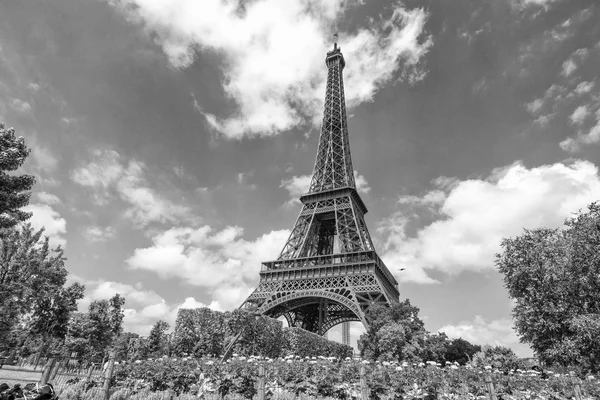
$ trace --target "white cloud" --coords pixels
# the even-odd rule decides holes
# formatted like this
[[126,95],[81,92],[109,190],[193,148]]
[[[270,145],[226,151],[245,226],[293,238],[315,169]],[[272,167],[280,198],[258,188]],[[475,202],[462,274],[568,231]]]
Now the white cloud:
[[513,321],[509,319],[503,319],[487,321],[482,317],[478,315],[471,321],[462,321],[455,325],[451,324],[441,327],[437,332],[444,332],[449,338],[461,338],[471,343],[480,345],[503,346],[510,348],[520,357],[532,357],[532,351],[528,346],[520,343],[517,335],[513,328]]
[[[585,133],[580,132],[574,137],[570,137],[564,140],[560,143],[560,147],[565,151],[572,152],[576,152],[580,150],[583,146],[600,142],[600,109],[599,107],[595,114],[595,124]],[[573,118],[573,115],[570,117]]]
[[38,192],[36,195],[41,202],[45,204],[50,205],[60,204],[60,199],[55,195],[45,192]]
[[21,113],[22,113],[26,114],[31,112],[32,108],[30,104],[22,100],[15,98],[11,100],[11,105],[13,109]]
[[456,182],[447,192],[445,198],[436,192],[439,188],[422,196],[421,202],[429,206],[439,204],[435,209],[439,219],[417,231],[416,235],[408,236],[407,228],[413,217],[410,213],[400,210],[384,221],[379,229],[380,234],[386,238],[383,248],[382,258],[390,267],[407,269],[397,276],[399,280],[423,283],[435,283],[425,272],[429,269],[455,274],[467,270],[484,272],[494,269],[494,255],[499,252],[501,239],[521,234],[524,228],[555,227],[562,225],[564,219],[600,198],[600,179],[597,166],[587,161],[575,161],[569,164],[559,163],[529,169],[518,163],[494,170],[487,177]]
[[536,114],[542,107],[544,103],[544,100],[538,98],[529,103],[525,105],[527,110],[532,114]]
[[581,125],[590,114],[590,113],[586,105],[582,105],[582,106],[577,107],[571,115],[570,117],[571,123],[577,125]]
[[289,231],[285,230],[269,232],[250,242],[242,238],[243,229],[234,226],[215,232],[208,225],[198,228],[173,228],[154,236],[152,247],[137,249],[127,261],[129,267],[153,272],[163,279],[176,278],[188,284],[208,288],[212,291],[214,300],[218,301],[224,307],[239,306],[257,282],[262,261],[268,261],[276,258],[289,235]]
[[[237,104],[238,112],[223,119],[202,110],[209,124],[228,138],[240,138],[244,136],[270,136],[297,126],[320,115],[325,89],[326,69],[324,65],[325,53],[331,48],[332,27],[348,8],[361,5],[361,1],[309,0],[260,0],[242,3],[219,0],[182,0],[174,2],[169,0],[112,0],[130,18],[136,18],[155,34],[156,40],[175,67],[188,67],[194,60],[194,51],[210,51],[221,55],[224,77],[223,90]],[[352,33],[342,33],[342,46],[348,62],[346,69],[346,100],[350,106],[371,100],[378,88],[390,82],[396,74],[408,80],[420,80],[424,75],[418,64],[431,45],[429,37],[421,39],[427,14],[423,9],[406,10],[400,2],[396,2],[391,10],[386,12],[388,19],[371,19],[369,26]]]
[[573,53],[571,57],[566,60],[565,61],[562,66],[562,74],[566,77],[572,75],[582,62],[587,58],[588,54],[588,50],[584,48],[580,48]]
[[66,244],[66,240],[63,236],[66,232],[66,220],[60,216],[60,214],[47,204],[30,204],[22,209],[24,211],[33,213],[32,217],[27,221],[36,229],[46,228],[44,234],[50,238],[50,244],[54,246],[60,245],[64,247]]
[[573,59],[569,58],[563,63],[562,68],[562,74],[567,77],[571,75],[577,68],[577,65]]
[[595,84],[595,82],[586,82],[588,81],[579,83],[575,89],[575,92],[580,95],[583,94],[588,93],[594,88]]
[[103,242],[115,236],[116,232],[114,228],[109,226],[104,228],[97,226],[90,226],[85,229],[84,234],[88,241],[93,242]]
[[100,205],[107,204],[112,197],[111,191],[116,192],[121,199],[129,205],[125,212],[125,216],[140,227],[144,227],[153,222],[176,222],[190,216],[190,209],[186,206],[174,203],[157,193],[154,189],[150,188],[145,175],[145,165],[139,161],[131,160],[127,163],[122,162],[120,155],[114,151],[101,151],[97,150],[93,152],[94,160],[86,165],[71,171],[71,179],[78,184],[94,189],[94,201]]

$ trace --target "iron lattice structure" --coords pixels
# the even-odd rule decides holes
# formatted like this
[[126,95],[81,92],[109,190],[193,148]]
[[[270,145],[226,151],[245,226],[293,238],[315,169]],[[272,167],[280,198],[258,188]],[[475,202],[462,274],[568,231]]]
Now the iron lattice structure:
[[243,304],[242,308],[254,309],[273,318],[284,316],[289,324],[322,335],[335,325],[346,322],[359,321],[367,328],[365,313],[373,304],[387,304],[398,302],[399,294],[396,281],[383,262],[376,253],[364,217],[368,211],[356,188],[354,173],[351,160],[342,74],[346,62],[336,43],[333,50],[327,53],[326,62],[328,72],[324,114],[315,166],[308,193],[300,197],[303,206],[290,235],[277,260],[262,263],[259,285]]

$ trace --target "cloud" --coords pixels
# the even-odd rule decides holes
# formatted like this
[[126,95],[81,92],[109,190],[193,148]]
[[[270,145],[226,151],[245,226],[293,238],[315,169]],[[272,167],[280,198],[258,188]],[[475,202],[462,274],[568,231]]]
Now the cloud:
[[408,229],[418,215],[413,209],[406,210],[406,197],[400,199],[398,211],[380,223],[379,234],[387,239],[383,244],[382,259],[390,266],[407,269],[402,273],[397,275],[399,280],[421,283],[436,283],[425,271],[435,270],[450,274],[457,274],[466,270],[480,272],[494,270],[494,255],[499,252],[502,238],[520,235],[523,229],[560,226],[566,218],[600,198],[600,179],[597,166],[587,161],[574,161],[570,163],[558,163],[529,169],[518,163],[494,170],[486,177],[455,182],[442,196],[439,187],[418,197],[410,197],[411,206],[422,204],[435,211],[436,220],[420,229],[413,235],[408,235]]
[[273,231],[256,238],[253,242],[242,238],[243,229],[232,225],[220,231],[214,231],[209,225],[198,228],[173,228],[153,236],[153,246],[136,249],[133,254],[126,262],[130,268],[154,272],[163,279],[176,278],[188,284],[207,288],[213,293],[213,297],[224,307],[238,307],[258,281],[261,262],[275,259],[289,235],[289,230]]
[[[324,56],[331,46],[332,28],[347,9],[360,6],[361,1],[305,0],[260,0],[242,3],[219,0],[182,0],[174,2],[169,0],[112,0],[114,4],[130,19],[135,19],[149,30],[174,67],[187,68],[193,63],[196,51],[217,53],[221,58],[224,77],[223,88],[227,96],[235,102],[238,110],[233,114],[222,118],[208,112],[199,104],[196,108],[205,115],[208,124],[228,138],[240,138],[244,136],[269,136],[302,125],[308,121],[318,122],[325,90],[326,69],[324,65]],[[389,18],[369,19],[369,25],[354,32],[341,32],[341,42],[348,62],[345,72],[347,85],[346,100],[352,106],[371,100],[379,88],[389,83],[397,76],[410,81],[417,81],[425,75],[419,63],[432,44],[431,39],[422,37],[427,14],[423,9],[406,9],[399,1],[385,13]]]
[[478,315],[472,321],[462,321],[455,325],[453,324],[445,325],[438,329],[438,332],[444,332],[449,338],[461,338],[475,344],[481,345],[502,346],[510,348],[520,357],[532,357],[532,350],[526,345],[521,344],[517,335],[513,328],[513,321],[509,319],[501,319],[489,321]]
[[99,205],[106,205],[113,197],[113,192],[117,194],[121,200],[129,205],[124,214],[129,219],[138,226],[144,227],[151,223],[176,222],[190,216],[190,211],[189,207],[175,203],[163,197],[150,187],[145,176],[145,164],[136,160],[131,160],[127,163],[123,162],[121,156],[115,151],[103,151],[97,150],[93,152],[94,160],[70,172],[71,180],[81,185],[93,189],[94,202]]
[[104,227],[104,228],[97,226],[90,226],[85,229],[84,234],[88,241],[93,242],[102,242],[106,241],[115,236],[116,230],[112,227]]
[[571,123],[577,125],[581,125],[590,114],[590,113],[586,105],[584,105],[576,108],[570,117]]
[[22,100],[15,98],[13,98],[10,104],[13,109],[20,113],[27,114],[31,112],[32,108],[30,104]]
[[530,7],[541,7],[547,10],[553,3],[561,1],[562,0],[511,0],[512,6],[517,9],[522,9]]
[[45,204],[30,204],[22,209],[26,212],[33,212],[32,217],[27,221],[36,229],[46,228],[44,234],[50,238],[50,244],[53,246],[66,246],[66,240],[63,236],[66,232],[66,220],[60,216],[61,215],[49,205]]
[[580,95],[587,93],[588,93],[594,88],[595,84],[595,82],[591,81],[593,82],[585,81],[587,82],[583,82],[579,83],[575,89],[575,92]]
[[60,204],[60,199],[55,195],[45,192],[38,192],[36,195],[39,200],[43,203],[52,206],[50,205]]
[[588,54],[588,50],[584,48],[580,48],[573,53],[572,56],[565,61],[562,66],[562,75],[568,77],[573,74],[582,62],[587,58]]

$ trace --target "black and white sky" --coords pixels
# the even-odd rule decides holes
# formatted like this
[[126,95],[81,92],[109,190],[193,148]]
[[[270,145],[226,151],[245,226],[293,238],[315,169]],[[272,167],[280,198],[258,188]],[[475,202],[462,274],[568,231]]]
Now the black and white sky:
[[[600,81],[600,3],[596,0],[344,0],[0,0],[0,121],[16,128],[33,150],[23,170],[39,177],[29,206],[34,226],[44,226],[55,244],[65,245],[71,277],[87,287],[81,310],[92,301],[118,292],[126,296],[126,328],[144,335],[159,318],[173,324],[178,307],[207,306],[224,311],[236,308],[256,285],[261,262],[276,258],[300,210],[298,197],[307,189],[315,157],[325,90],[325,55],[336,31],[347,63],[344,73],[351,148],[359,189],[370,211],[366,218],[378,252],[400,282],[401,296],[419,307],[428,329],[479,343],[507,345],[523,356],[531,354],[512,331],[511,304],[493,261],[501,239],[534,227],[559,227],[565,218],[600,197]],[[356,324],[351,332],[355,341],[362,328]],[[329,336],[340,339],[336,329]]]

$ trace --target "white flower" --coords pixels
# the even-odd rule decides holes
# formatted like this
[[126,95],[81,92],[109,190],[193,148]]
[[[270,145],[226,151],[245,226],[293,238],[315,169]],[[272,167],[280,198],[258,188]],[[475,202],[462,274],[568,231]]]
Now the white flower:
[[425,364],[421,362],[421,363],[418,364],[419,367],[424,367],[425,365]]
[[452,365],[451,364],[450,369],[457,370],[460,368],[456,365]]
[[140,364],[141,362],[141,360],[136,360],[135,362],[136,364]]
[[402,371],[402,367],[398,366],[394,368],[396,369],[394,370],[398,371]]
[[212,360],[211,361],[207,361],[206,364],[207,365],[213,365],[214,363]]
[[294,361],[290,360],[285,361],[289,364],[290,364]]
[[487,365],[483,367],[485,368],[483,369],[487,370],[491,370],[493,368],[489,365]]
[[587,380],[593,380],[596,378],[592,375],[588,375],[590,376],[587,376]]

